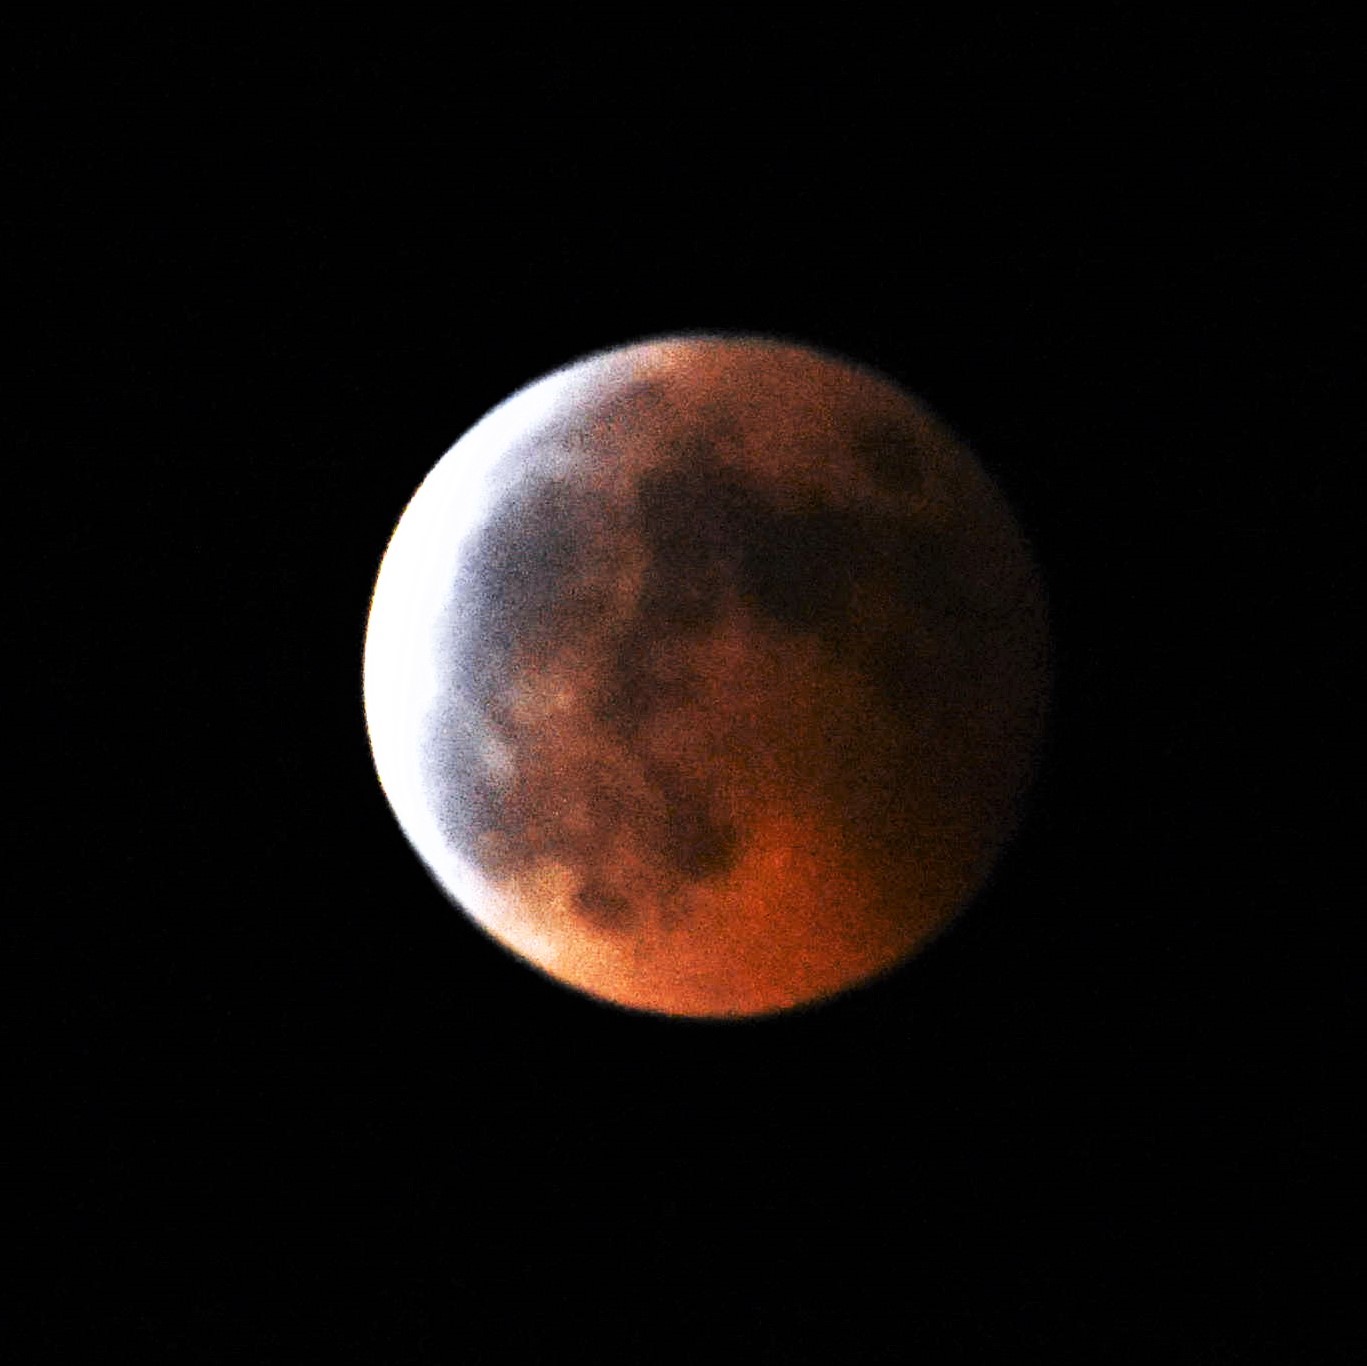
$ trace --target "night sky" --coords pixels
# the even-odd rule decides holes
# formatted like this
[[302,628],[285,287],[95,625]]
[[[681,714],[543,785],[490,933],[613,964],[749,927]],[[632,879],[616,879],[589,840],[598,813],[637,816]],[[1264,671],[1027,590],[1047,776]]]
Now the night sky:
[[[63,1098],[39,1115],[38,1188],[63,1250],[29,1273],[61,1294],[26,1360],[62,1359],[85,1328],[187,1361],[352,1360],[651,1360],[680,1348],[693,1361],[966,1361],[1084,1350],[1095,1360],[1349,1360],[1345,1270],[1330,1252],[1342,1228],[1354,883],[1333,871],[1348,619],[1342,481],[1360,453],[1361,295],[1341,232],[1286,213],[1294,156],[1271,150],[1266,210],[1146,171],[1131,191],[1082,154],[1073,179],[1009,170],[978,213],[926,172],[859,199],[838,137],[794,145],[762,181],[682,119],[669,132],[690,154],[672,177],[603,136],[596,102],[583,123],[584,164],[565,170],[571,136],[495,182],[462,176],[452,212],[372,234],[298,223],[192,230],[140,212],[16,244],[5,265],[22,351],[7,405],[19,422],[11,514],[30,543],[15,588],[18,755],[23,982],[5,1056]],[[980,455],[1028,533],[1049,593],[1056,675],[1047,742],[1022,829],[959,924],[900,973],[822,1007],[744,1024],[684,1024],[618,1011],[559,988],[499,950],[443,898],[403,839],[373,775],[361,707],[361,653],[370,588],[391,529],[420,479],[470,424],[519,386],[594,349],[678,330],[748,330],[817,345],[877,367],[921,397]],[[521,126],[472,138],[481,166],[520,146]],[[890,83],[875,104],[889,148],[904,106]]]

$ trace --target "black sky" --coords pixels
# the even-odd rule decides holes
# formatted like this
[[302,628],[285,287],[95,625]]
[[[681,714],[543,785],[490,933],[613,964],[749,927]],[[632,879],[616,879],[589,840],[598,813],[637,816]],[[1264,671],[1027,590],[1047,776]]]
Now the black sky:
[[[1340,1092],[1351,1058],[1353,885],[1333,871],[1349,628],[1342,488],[1360,450],[1361,296],[1332,182],[1292,173],[1293,148],[1268,145],[1263,197],[1228,192],[1231,161],[1087,151],[953,177],[888,159],[911,105],[852,70],[828,94],[864,91],[861,117],[811,133],[820,100],[804,99],[792,130],[769,103],[730,111],[733,125],[782,144],[781,164],[735,156],[660,95],[671,152],[654,154],[600,91],[547,151],[564,88],[463,141],[448,213],[383,233],[272,223],[195,230],[126,204],[104,221],[17,241],[6,262],[22,352],[8,403],[19,430],[12,511],[30,545],[16,587],[19,761],[26,968],[8,1058],[63,1091],[41,1172],[72,1255],[68,1310],[40,1326],[54,1355],[132,1246],[136,1267],[110,1323],[192,1360],[292,1360],[305,1340],[374,1360],[437,1360],[447,1344],[498,1336],[492,1360],[558,1360],[561,1325],[643,1360],[660,1324],[711,1360],[966,1360],[1036,1342],[1114,1359],[1264,1360],[1315,1334],[1320,1362],[1349,1359],[1330,1241],[1346,1160]],[[671,330],[752,330],[827,347],[880,368],[924,398],[975,449],[1009,496],[1035,548],[1051,598],[1056,652],[1054,719],[1026,823],[972,910],[922,958],[878,985],[815,1010],[737,1026],[679,1024],[611,1010],[554,986],[499,951],[444,901],[402,839],[371,771],[359,693],[367,596],[390,530],[419,479],[474,420],[524,382],[594,349]],[[34,157],[31,182],[63,201],[54,157]],[[1246,169],[1248,146],[1211,119],[1201,127]],[[1074,98],[1104,102],[1105,63]]]

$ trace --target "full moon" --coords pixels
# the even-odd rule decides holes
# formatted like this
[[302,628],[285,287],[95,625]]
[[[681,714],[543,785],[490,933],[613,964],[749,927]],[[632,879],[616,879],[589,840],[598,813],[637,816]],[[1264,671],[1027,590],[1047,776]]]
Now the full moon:
[[773,338],[705,335],[658,338],[589,356],[528,385],[485,416],[434,467],[403,512],[383,558],[372,598],[364,654],[364,708],[377,774],[402,830],[442,890],[494,940],[555,980],[618,1006],[682,1017],[748,1017],[807,1005],[874,980],[917,953],[973,898],[1018,821],[1042,729],[1049,673],[1042,584],[1022,532],[983,466],[937,417],[890,379],[846,359]]

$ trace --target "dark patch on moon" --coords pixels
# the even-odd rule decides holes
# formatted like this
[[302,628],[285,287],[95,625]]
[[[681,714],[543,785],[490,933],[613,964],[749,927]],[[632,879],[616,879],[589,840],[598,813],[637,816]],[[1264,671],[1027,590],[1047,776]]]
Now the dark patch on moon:
[[717,875],[730,868],[738,855],[739,844],[735,830],[711,809],[712,805],[707,791],[656,765],[651,777],[665,797],[665,821],[667,836],[660,852],[672,870],[683,879],[694,881]]
[[[445,837],[497,876],[527,869],[548,856],[564,862],[581,878],[575,902],[595,924],[622,926],[638,900],[620,887],[620,848],[648,851],[660,870],[661,892],[725,872],[735,859],[740,842],[704,787],[660,766],[638,762],[631,773],[607,765],[576,797],[588,819],[557,819],[554,719],[518,716],[509,698],[519,682],[568,641],[598,640],[598,653],[574,682],[589,694],[587,721],[621,742],[618,757],[650,715],[680,704],[688,685],[651,664],[651,645],[699,633],[716,623],[753,500],[719,477],[720,464],[695,447],[682,467],[642,480],[633,506],[622,510],[580,483],[560,478],[535,480],[497,507],[470,541],[439,628],[439,703],[428,719],[424,779]],[[611,583],[627,572],[633,536],[646,552],[644,579],[631,617],[604,630]],[[487,756],[491,739],[510,760],[509,772],[493,771]]]
[[916,494],[922,487],[924,480],[923,454],[921,444],[904,423],[884,420],[856,422],[851,435],[850,449],[879,487],[896,494]]
[[612,888],[590,875],[573,895],[576,908],[585,919],[606,928],[614,925],[621,926],[630,919],[632,904],[629,896]]
[[864,525],[859,513],[835,508],[794,512],[778,507],[763,490],[722,463],[707,442],[697,441],[675,449],[680,462],[643,477],[637,492],[638,524],[650,552],[641,614],[652,630],[696,630],[714,624],[730,596],[735,594],[762,619],[793,630],[810,630],[842,620],[849,603],[851,580],[864,557]]
[[796,513],[767,508],[751,522],[747,539],[743,542],[738,567],[738,585],[742,597],[761,617],[796,631],[832,629],[847,619],[854,578],[860,573],[867,553],[866,526],[858,515],[842,509],[821,509]]

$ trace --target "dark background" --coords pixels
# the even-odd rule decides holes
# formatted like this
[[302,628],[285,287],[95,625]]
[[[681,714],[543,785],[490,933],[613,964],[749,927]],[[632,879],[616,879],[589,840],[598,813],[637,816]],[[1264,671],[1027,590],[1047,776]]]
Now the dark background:
[[[16,1110],[39,1121],[27,1285],[59,1292],[26,1359],[70,1359],[74,1337],[129,1338],[168,1361],[656,1359],[861,1361],[1018,1359],[1029,1350],[1110,1360],[1349,1360],[1345,1238],[1355,885],[1332,852],[1347,824],[1348,476],[1361,451],[1361,292],[1340,159],[1324,149],[1346,100],[1330,31],[1271,33],[1256,51],[1199,28],[1118,35],[1105,25],[1018,63],[1022,35],[989,23],[970,37],[877,55],[883,35],[839,36],[749,77],[746,53],[695,42],[627,65],[620,46],[566,69],[553,46],[443,47],[415,77],[384,48],[345,68],[344,88],[414,110],[409,140],[382,133],[363,155],[357,114],[329,114],[334,56],[308,67],[304,31],[271,46],[139,34],[79,65],[61,39],[30,51],[21,182],[61,227],[14,237],[6,287],[19,341],[10,508],[24,553],[9,608],[24,645],[13,657],[23,977],[6,1057],[51,1098]],[[588,351],[665,331],[752,330],[824,346],[880,368],[925,398],[976,449],[1018,510],[1049,586],[1057,658],[1052,724],[1025,826],[960,924],[900,973],[822,1007],[746,1024],[686,1024],[620,1012],[565,991],[503,954],[442,898],[404,842],[370,768],[359,685],[368,594],[390,531],[418,481],[469,425],[518,386]],[[226,138],[167,139],[165,121],[187,107]],[[400,222],[362,229],[350,209],[370,198]],[[264,62],[275,118],[252,117]],[[444,54],[468,79],[436,81]]]

